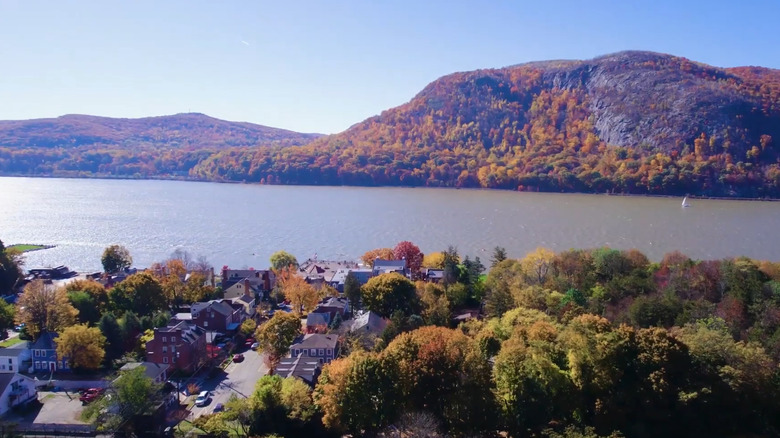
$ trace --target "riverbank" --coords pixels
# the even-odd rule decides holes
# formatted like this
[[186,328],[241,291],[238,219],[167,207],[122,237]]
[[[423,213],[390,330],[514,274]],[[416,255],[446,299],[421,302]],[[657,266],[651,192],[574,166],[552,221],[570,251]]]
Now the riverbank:
[[7,247],[7,249],[11,249],[19,251],[25,253],[42,250],[54,248],[57,246],[53,245],[49,245],[29,244],[14,244]]
[[349,187],[372,188],[393,188],[408,189],[421,188],[430,189],[486,191],[534,193],[598,195],[632,197],[669,198],[682,198],[686,196],[692,200],[724,200],[780,202],[780,198],[762,197],[712,196],[681,194],[616,193],[544,190],[520,190],[496,188],[438,186],[413,185],[351,185],[311,184],[270,184],[243,180],[239,181],[195,178],[183,175],[158,175],[154,176],[130,175],[82,175],[66,174],[48,175],[9,173],[0,173],[0,177],[9,177],[55,179],[110,180],[149,181],[175,181],[228,184],[247,185],[263,185],[301,187]]

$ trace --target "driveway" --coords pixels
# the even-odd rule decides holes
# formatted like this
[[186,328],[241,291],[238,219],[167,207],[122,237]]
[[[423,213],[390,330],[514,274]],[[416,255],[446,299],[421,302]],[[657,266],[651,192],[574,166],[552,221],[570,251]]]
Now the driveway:
[[80,420],[80,416],[83,409],[82,403],[78,400],[79,394],[75,392],[67,392],[63,391],[51,392],[39,391],[37,402],[32,402],[26,407],[19,411],[10,411],[3,420],[21,424],[85,424]]
[[257,381],[268,373],[268,369],[264,361],[264,356],[251,349],[243,353],[245,357],[244,361],[239,363],[232,363],[226,368],[225,373],[203,382],[201,386],[201,390],[208,390],[212,392],[212,398],[209,404],[203,407],[192,407],[192,417],[198,417],[212,412],[217,403],[226,403],[232,393],[241,398],[247,398],[253,393]]

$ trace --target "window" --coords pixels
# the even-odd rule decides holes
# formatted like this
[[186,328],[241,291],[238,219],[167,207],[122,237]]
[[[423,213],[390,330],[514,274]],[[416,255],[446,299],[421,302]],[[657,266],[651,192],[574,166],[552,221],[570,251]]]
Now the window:
[[10,358],[8,358],[8,363],[11,364],[12,363],[12,359]]
[[310,353],[311,355],[311,356],[315,357],[316,355],[316,349],[311,349]]
[[37,357],[39,356],[39,350],[34,350],[34,356]]
[[167,337],[162,337],[162,342],[167,342]]
[[167,346],[163,346],[162,348],[162,352],[165,353],[167,353]]
[[40,361],[36,361],[35,363],[35,367],[36,369],[40,369],[41,367],[41,363]]
[[176,351],[175,346],[171,346],[171,353],[175,353]]
[[9,365],[9,371],[13,371],[13,366],[11,365]]
[[330,356],[334,355],[333,354],[333,350],[332,349],[328,349],[327,351],[327,355]]
[[166,364],[168,363],[168,357],[166,356],[164,357],[163,358],[163,363]]
[[64,361],[59,361],[59,367],[60,369],[64,369]]
[[176,337],[171,337],[171,342],[174,343],[176,342]]
[[324,351],[323,349],[319,349],[319,355],[322,356],[324,355]]
[[204,327],[208,327],[208,321],[204,321]]

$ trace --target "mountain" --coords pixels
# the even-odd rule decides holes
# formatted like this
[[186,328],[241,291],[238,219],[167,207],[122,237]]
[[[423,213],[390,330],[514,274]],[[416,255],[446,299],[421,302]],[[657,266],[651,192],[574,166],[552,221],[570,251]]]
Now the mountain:
[[339,134],[318,138],[304,146],[259,148],[237,147],[181,151],[131,156],[113,151],[99,156],[27,149],[22,151],[0,147],[0,172],[19,174],[170,176],[203,180],[260,182],[278,184],[379,185],[494,188],[518,190],[714,196],[780,197],[780,168],[777,141],[780,137],[780,71],[757,67],[717,68],[666,54],[630,51],[583,61],[549,61],[452,74],[433,81],[407,103],[359,123]]
[[287,145],[302,145],[320,136],[320,134],[305,134],[243,122],[228,122],[197,113],[189,113],[166,116],[130,119],[126,118],[112,118],[83,115],[67,115],[56,118],[13,121],[0,121],[0,146],[15,148],[39,147],[44,148],[81,148],[117,146],[131,150],[142,148],[195,148],[202,149],[244,146]]

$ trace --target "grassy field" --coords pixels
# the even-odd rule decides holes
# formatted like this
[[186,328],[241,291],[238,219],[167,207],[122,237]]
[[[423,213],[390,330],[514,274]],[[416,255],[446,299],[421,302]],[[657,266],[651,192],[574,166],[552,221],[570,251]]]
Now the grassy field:
[[53,248],[53,246],[49,245],[45,245],[23,244],[14,244],[16,245],[11,245],[6,249],[13,249],[22,252],[27,252],[46,249]]
[[24,341],[17,336],[17,337],[6,339],[5,341],[1,342],[0,343],[0,347],[8,347],[24,342]]

